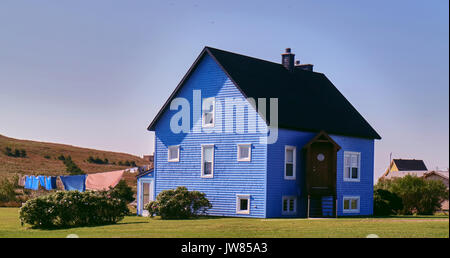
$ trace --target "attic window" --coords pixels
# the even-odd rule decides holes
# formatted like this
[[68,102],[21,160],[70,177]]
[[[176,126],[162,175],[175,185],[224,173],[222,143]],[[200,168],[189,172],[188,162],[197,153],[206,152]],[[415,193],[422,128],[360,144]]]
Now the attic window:
[[179,162],[179,154],[180,146],[178,145],[174,146],[169,146],[168,149],[168,161],[171,162]]
[[203,99],[202,108],[202,127],[214,127],[215,113],[215,98],[213,97],[209,97],[211,98],[207,98]]

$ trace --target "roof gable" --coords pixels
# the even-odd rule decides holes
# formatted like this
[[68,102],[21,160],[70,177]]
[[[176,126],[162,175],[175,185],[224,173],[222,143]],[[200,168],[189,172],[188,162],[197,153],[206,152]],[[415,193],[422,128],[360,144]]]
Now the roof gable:
[[206,53],[212,57],[245,97],[260,98],[278,98],[279,112],[279,127],[298,130],[315,131],[319,132],[323,130],[329,133],[375,139],[382,139],[377,133],[327,78],[321,73],[296,69],[291,73],[280,64],[229,52],[209,47],[205,47],[152,122],[147,130],[154,130],[155,124],[163,112],[203,57]]
[[425,171],[428,169],[427,168],[424,163],[423,160],[419,160],[411,159],[413,160],[399,159],[393,159],[393,161],[399,171]]

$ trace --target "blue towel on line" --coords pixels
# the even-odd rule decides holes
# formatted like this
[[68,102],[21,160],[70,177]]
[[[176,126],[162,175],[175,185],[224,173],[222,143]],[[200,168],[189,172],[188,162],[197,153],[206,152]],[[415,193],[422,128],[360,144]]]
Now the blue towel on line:
[[43,187],[47,186],[46,185],[46,177],[41,175],[39,177],[38,175],[39,184]]
[[85,187],[86,175],[75,175],[71,176],[60,176],[60,178],[64,186],[64,189],[67,190],[77,190],[81,192],[83,192],[85,191]]
[[25,180],[25,186],[23,186],[27,189],[36,190],[38,190],[39,186],[39,181],[38,177],[32,176],[27,176]]

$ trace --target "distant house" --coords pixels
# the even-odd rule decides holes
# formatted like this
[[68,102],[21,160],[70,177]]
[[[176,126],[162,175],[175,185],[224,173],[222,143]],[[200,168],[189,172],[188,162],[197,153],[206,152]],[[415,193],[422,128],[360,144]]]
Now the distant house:
[[143,155],[143,159],[151,163],[155,162],[154,161],[154,155]]
[[[420,177],[422,177],[427,180],[439,180],[443,182],[449,190],[449,171],[429,171],[426,166],[423,160],[409,159],[393,159],[390,165],[386,171],[380,179],[388,179],[402,177],[409,175]],[[449,210],[449,204],[448,200],[442,203],[441,210]]]
[[[138,193],[138,214],[144,214],[142,207],[162,191],[182,186],[205,193],[212,205],[208,215],[268,218],[275,217],[291,217],[369,215],[373,214],[373,189],[374,141],[381,138],[378,134],[323,73],[313,72],[313,66],[294,62],[294,55],[289,48],[281,56],[281,64],[209,47],[205,47],[147,129],[155,132],[154,171],[139,176]],[[276,119],[271,113],[273,106],[278,107]],[[266,105],[271,111],[264,112]],[[277,127],[272,127],[273,123],[278,123]]]
[[[442,181],[446,186],[448,191],[449,187],[449,171],[430,171],[426,173],[425,172],[424,178],[427,180],[437,180]],[[449,209],[449,201],[447,200],[441,204],[441,210],[446,211],[450,210]]]
[[414,175],[420,177],[424,175],[428,170],[423,160],[409,159],[393,159],[390,164],[390,165],[386,171],[382,176],[381,178],[403,177],[407,175]]

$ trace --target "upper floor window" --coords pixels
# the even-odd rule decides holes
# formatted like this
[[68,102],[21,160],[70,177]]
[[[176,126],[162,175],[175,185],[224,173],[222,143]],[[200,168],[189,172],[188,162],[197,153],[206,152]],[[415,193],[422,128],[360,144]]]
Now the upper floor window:
[[238,144],[237,159],[239,161],[251,161],[251,144]]
[[343,212],[346,213],[359,213],[360,211],[360,197],[358,196],[344,196],[343,201]]
[[213,178],[214,164],[214,145],[202,145],[202,164],[201,177],[209,178]]
[[344,181],[360,181],[360,153],[358,152],[344,152]]
[[169,146],[168,149],[168,161],[171,162],[178,162],[179,160],[180,146],[178,145],[174,146]]
[[203,99],[202,108],[202,126],[205,127],[212,127],[214,126],[215,118],[215,98],[213,97],[209,97],[211,98],[207,98]]
[[285,163],[284,178],[287,179],[295,179],[296,177],[295,173],[296,169],[296,147],[294,146],[285,146]]

